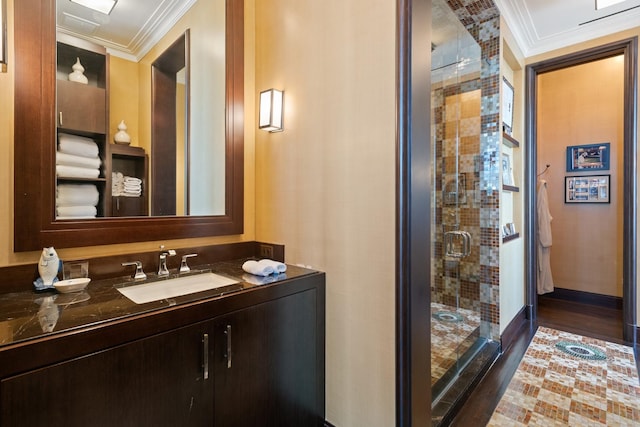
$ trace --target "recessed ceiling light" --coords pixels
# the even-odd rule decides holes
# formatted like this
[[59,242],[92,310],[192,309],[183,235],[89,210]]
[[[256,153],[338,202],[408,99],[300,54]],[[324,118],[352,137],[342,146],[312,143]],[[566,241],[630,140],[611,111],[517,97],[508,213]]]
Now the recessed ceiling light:
[[70,0],[70,1],[91,9],[97,11],[106,15],[110,14],[117,2],[117,0]]
[[621,3],[626,0],[595,0],[596,6],[596,10],[598,10],[615,5],[616,4]]

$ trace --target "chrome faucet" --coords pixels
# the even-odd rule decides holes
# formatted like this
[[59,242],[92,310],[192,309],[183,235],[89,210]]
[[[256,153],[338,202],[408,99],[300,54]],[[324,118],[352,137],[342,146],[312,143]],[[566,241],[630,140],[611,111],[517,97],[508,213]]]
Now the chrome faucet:
[[126,262],[122,263],[122,266],[132,266],[130,265],[136,266],[136,269],[133,278],[137,280],[138,279],[146,279],[147,277],[143,270],[141,261],[134,261],[132,262]]
[[170,250],[164,251],[164,245],[160,246],[161,251],[159,257],[159,266],[157,276],[169,276],[169,271],[167,267],[167,256],[175,256],[176,254],[175,250]]
[[193,257],[197,256],[197,254],[193,253],[195,254],[191,254],[183,255],[182,258],[181,265],[178,272],[183,273],[188,272],[191,270],[187,263],[187,259]]

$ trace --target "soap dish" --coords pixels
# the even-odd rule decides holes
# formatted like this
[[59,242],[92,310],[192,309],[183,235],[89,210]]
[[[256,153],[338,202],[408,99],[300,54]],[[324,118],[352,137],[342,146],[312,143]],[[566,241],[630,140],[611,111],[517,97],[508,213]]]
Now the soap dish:
[[90,278],[74,278],[55,282],[54,286],[58,292],[65,293],[75,292],[80,291],[85,289],[88,284],[91,280]]

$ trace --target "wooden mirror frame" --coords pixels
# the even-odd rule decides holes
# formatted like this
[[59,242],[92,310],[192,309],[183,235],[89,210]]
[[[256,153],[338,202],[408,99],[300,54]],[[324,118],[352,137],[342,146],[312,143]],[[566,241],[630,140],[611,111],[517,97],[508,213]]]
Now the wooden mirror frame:
[[244,7],[242,0],[226,0],[226,115],[225,214],[218,216],[121,218],[106,218],[72,221],[55,221],[55,163],[56,49],[55,0],[19,0],[14,4],[15,75],[14,120],[14,248],[16,252],[35,250],[50,246],[61,248],[112,244],[171,239],[241,234],[243,230],[244,180]]

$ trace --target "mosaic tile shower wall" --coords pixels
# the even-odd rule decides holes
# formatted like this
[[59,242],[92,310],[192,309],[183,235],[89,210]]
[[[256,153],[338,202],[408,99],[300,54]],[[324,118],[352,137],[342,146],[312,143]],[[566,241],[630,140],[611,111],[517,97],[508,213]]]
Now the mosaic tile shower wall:
[[[480,250],[480,220],[479,216],[480,200],[480,179],[477,161],[480,150],[480,80],[476,73],[469,81],[437,88],[432,92],[434,111],[434,117],[436,156],[435,166],[436,176],[436,204],[435,227],[433,227],[434,257],[432,261],[432,271],[434,275],[432,286],[432,301],[454,307],[458,307],[481,313],[479,280],[480,276],[479,258]],[[460,260],[448,259],[444,253],[443,237],[445,232],[459,229],[469,232],[472,237],[471,255]]]
[[[461,263],[459,269],[447,263],[432,266],[437,274],[433,284],[432,301],[449,304],[452,297],[446,286],[455,280],[460,279],[460,303],[463,308],[479,309],[481,320],[481,335],[499,341],[499,194],[499,172],[500,142],[499,101],[500,58],[499,45],[500,27],[499,12],[492,0],[447,0],[448,5],[481,48],[481,62],[479,79],[469,80],[453,86],[434,90],[432,102],[435,118],[435,164],[442,166],[436,178],[436,203],[434,239],[434,255],[442,260],[443,251],[441,233],[450,218],[445,199],[447,181],[453,171],[464,176],[462,180],[467,200],[465,206],[460,211],[458,220],[460,227],[472,233],[474,244],[471,257]],[[479,125],[473,133],[468,128],[473,122],[459,123],[460,135],[466,139],[460,141],[460,160],[456,170],[448,159],[447,128],[447,102],[457,114],[456,103],[461,112],[475,104],[478,90],[480,108]],[[436,237],[440,228],[440,240]],[[470,119],[461,115],[460,119]]]

